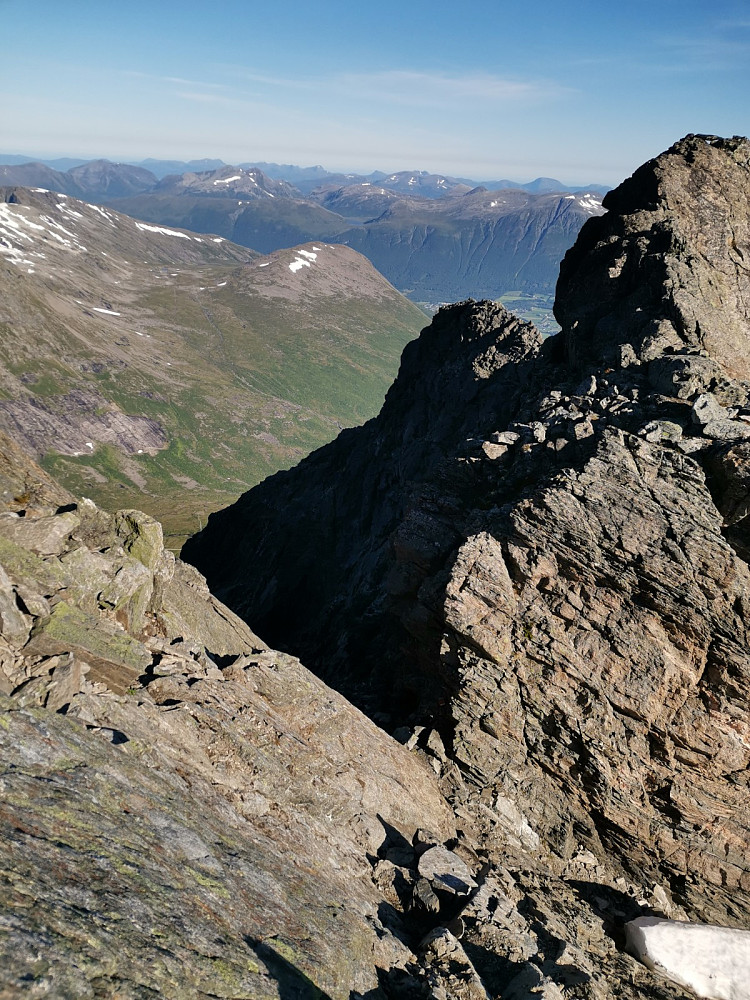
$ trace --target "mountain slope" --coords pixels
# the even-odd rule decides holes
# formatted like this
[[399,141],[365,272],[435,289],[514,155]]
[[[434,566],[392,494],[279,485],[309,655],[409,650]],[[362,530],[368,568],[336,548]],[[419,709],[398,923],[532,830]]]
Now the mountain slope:
[[210,510],[232,500],[243,489],[333,436],[342,424],[357,423],[377,411],[404,343],[418,332],[424,317],[351,250],[315,244],[265,258],[216,236],[201,236],[143,222],[49,192],[6,189],[0,207],[0,265],[3,275],[0,425],[72,489],[114,506],[137,494],[139,506],[166,519],[168,531],[183,534],[195,529]]
[[[638,997],[650,989],[597,962],[591,920],[617,943],[627,916],[648,910],[750,930],[750,815],[747,797],[750,733],[746,708],[750,690],[750,546],[746,521],[750,430],[750,275],[743,263],[749,256],[750,142],[691,135],[648,164],[604,200],[607,214],[590,219],[563,263],[555,308],[564,333],[548,341],[490,302],[444,308],[405,355],[380,415],[249,492],[186,545],[185,555],[206,572],[212,586],[269,640],[304,655],[308,663],[434,759],[445,791],[491,861],[512,856],[511,903],[499,905],[502,930],[468,919],[463,941],[486,985],[502,995],[524,996],[523,987],[555,996],[575,983],[581,996]],[[530,969],[506,935],[531,915],[538,936]]]
[[0,938],[0,995],[11,1000],[27,996],[84,997],[319,997],[348,1000],[355,992],[383,999],[380,982],[406,979],[417,958],[405,942],[388,896],[371,874],[380,857],[425,825],[441,839],[456,835],[450,811],[439,793],[434,772],[292,659],[271,650],[209,593],[201,577],[164,548],[160,524],[134,509],[108,515],[86,499],[55,510],[29,497],[0,507],[0,770],[3,793],[0,814],[0,907],[4,931]]
[[[488,192],[482,188],[441,198],[407,197],[378,184],[365,183],[321,190],[310,199],[258,196],[248,202],[240,191],[237,198],[193,197],[187,187],[182,195],[168,196],[154,192],[112,203],[130,213],[160,224],[190,227],[200,232],[215,232],[263,252],[309,240],[321,239],[350,246],[367,257],[388,280],[414,301],[436,306],[446,301],[472,297],[507,298],[523,308],[543,307],[548,317],[560,260],[587,218],[602,212],[600,196],[590,193],[533,195],[521,190]],[[544,312],[546,333],[557,329]],[[523,296],[538,296],[537,301],[525,302]]]
[[595,190],[566,194],[558,183],[544,179],[495,191],[454,178],[417,171],[362,178],[349,175],[326,175],[323,184],[316,168],[299,176],[304,192],[284,179],[273,179],[256,166],[222,166],[156,178],[153,173],[132,165],[93,161],[61,173],[40,164],[0,165],[0,179],[9,184],[43,187],[110,206],[151,223],[219,235],[264,254],[319,239],[350,245],[366,256],[398,288],[411,299],[431,306],[468,297],[502,298],[529,318],[541,321],[545,334],[557,330],[549,309],[560,260],[586,218],[601,211],[601,195]]
[[497,298],[503,292],[551,293],[560,260],[587,218],[602,212],[600,199],[591,195],[531,195],[515,191],[490,192],[479,190],[460,197],[452,197],[437,201],[394,201],[380,216],[336,237],[366,255],[376,267],[413,299],[433,303],[467,298]]

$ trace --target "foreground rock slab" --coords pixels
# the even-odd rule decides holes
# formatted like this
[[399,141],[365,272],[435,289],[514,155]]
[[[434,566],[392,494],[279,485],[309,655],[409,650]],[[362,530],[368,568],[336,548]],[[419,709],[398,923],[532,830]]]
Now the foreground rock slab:
[[392,931],[388,903],[372,878],[372,862],[391,837],[409,838],[423,825],[445,840],[456,834],[452,814],[440,793],[434,772],[288,655],[271,650],[209,593],[201,576],[165,551],[159,524],[136,510],[109,516],[87,501],[57,510],[31,506],[0,517],[0,549],[3,628],[0,652],[0,997],[197,997],[382,996],[380,982],[417,968],[417,955]]

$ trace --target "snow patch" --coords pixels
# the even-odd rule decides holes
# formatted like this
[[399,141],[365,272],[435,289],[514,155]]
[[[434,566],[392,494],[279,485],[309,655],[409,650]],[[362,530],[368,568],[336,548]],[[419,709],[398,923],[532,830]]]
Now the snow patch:
[[588,212],[592,214],[598,213],[602,206],[601,202],[589,195],[587,195],[578,199],[578,204]]
[[258,265],[259,268],[270,266],[270,263],[272,262],[266,262]]
[[212,242],[216,243],[220,243],[225,241],[225,239],[224,238],[216,237],[217,238],[212,238]]
[[303,256],[310,259],[311,261],[315,261],[317,258],[317,253],[312,252],[304,250],[299,250],[298,253]]
[[629,950],[646,965],[674,982],[692,989],[698,996],[712,1000],[750,1000],[750,931],[668,920],[654,917],[640,917],[626,924],[627,945]]
[[87,207],[96,212],[101,216],[113,227],[115,227],[116,217],[101,207],[87,203]]
[[310,260],[305,260],[298,256],[293,262],[288,265],[289,269],[294,273],[301,269],[303,266],[308,267],[312,266]]
[[109,309],[96,307],[92,307],[92,310],[106,315],[116,316],[120,316],[121,313]]
[[148,225],[144,223],[136,222],[136,226],[139,230],[157,233],[164,235],[176,236],[180,238],[191,239],[186,233],[184,233],[162,227]]
[[[56,239],[70,250],[81,251],[87,250],[78,241],[75,235],[47,216],[40,216],[42,224],[33,221],[26,216],[27,207],[8,203],[0,203],[0,251],[11,263],[33,265],[32,261],[26,259],[27,251],[23,244],[33,243],[39,235],[46,233]],[[69,236],[70,240],[60,236],[54,229],[59,230]],[[44,254],[33,254],[38,257]]]
[[214,185],[223,184],[227,184],[241,179],[241,175],[234,175],[228,178],[215,180],[213,182]]

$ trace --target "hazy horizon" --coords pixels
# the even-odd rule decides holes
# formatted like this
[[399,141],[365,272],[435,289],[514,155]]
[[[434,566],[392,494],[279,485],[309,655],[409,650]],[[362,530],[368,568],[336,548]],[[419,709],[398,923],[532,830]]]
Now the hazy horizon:
[[257,8],[232,0],[209,6],[164,0],[155,5],[137,0],[125,6],[82,0],[66,6],[43,0],[30,6],[18,0],[0,0],[6,25],[19,24],[22,43],[7,47],[0,72],[2,145],[34,158],[103,157],[114,161],[219,158],[228,163],[262,161],[301,165],[321,164],[329,171],[355,172],[420,170],[481,179],[553,177],[567,184],[615,184],[686,133],[745,134],[750,130],[750,18],[745,0],[718,0],[709,7],[698,0],[630,0],[609,8],[583,0],[569,11],[548,0],[534,4],[470,2],[458,13],[421,2],[385,0],[375,8],[360,9],[338,0],[315,6],[291,0],[282,7]]
[[[0,151],[0,164],[8,164],[6,157],[19,158],[25,163],[31,162],[74,161],[91,162],[99,160],[138,166],[150,162],[177,162],[184,163],[216,160],[221,158],[208,156],[198,157],[156,157],[147,155],[129,157],[125,159],[114,159],[104,156],[94,156],[86,157],[67,152],[40,152],[33,157],[22,152],[11,152],[7,151]],[[383,170],[379,168],[356,169],[342,166],[332,167],[319,163],[294,163],[277,161],[262,157],[240,161],[249,164],[272,164],[277,166],[298,168],[302,170],[320,168],[332,174],[350,174],[362,176],[368,176],[378,171],[386,175],[404,172],[417,174],[425,169],[420,165]],[[459,175],[465,179],[483,183],[504,179],[521,185],[548,178],[563,182],[561,178],[548,175],[537,175],[533,177],[470,177]],[[566,183],[575,186],[584,186],[588,184],[604,186],[604,182],[594,177],[582,179],[567,179]],[[444,170],[434,170],[427,173],[455,177],[459,176]],[[230,163],[224,162],[225,166],[239,166],[239,162]]]

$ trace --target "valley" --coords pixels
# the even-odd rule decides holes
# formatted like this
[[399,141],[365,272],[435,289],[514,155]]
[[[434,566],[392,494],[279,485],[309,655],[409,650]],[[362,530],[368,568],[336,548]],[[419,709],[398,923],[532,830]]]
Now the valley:
[[133,503],[164,521],[169,543],[175,549],[216,510],[274,471],[290,465],[349,425],[360,423],[376,413],[395,371],[402,347],[424,325],[425,315],[394,290],[361,256],[344,247],[314,244],[265,256],[224,240],[140,222],[107,209],[44,191],[5,189],[0,208],[0,262],[4,291],[1,314],[0,424],[70,490],[112,508]]
[[[562,332],[551,339],[492,300],[446,305],[406,347],[380,412],[218,510],[175,558],[157,520],[130,506],[109,512],[59,484],[33,457],[53,445],[64,462],[135,481],[149,463],[189,495],[193,470],[223,462],[222,445],[239,450],[238,426],[272,449],[287,419],[331,419],[327,359],[340,386],[346,366],[370,373],[384,340],[347,340],[357,308],[396,295],[362,256],[320,240],[262,258],[229,242],[156,226],[47,192],[7,191],[0,206],[4,341],[1,411],[17,442],[0,429],[0,991],[3,997],[322,1000],[747,1000],[750,980],[750,720],[750,535],[749,226],[750,142],[689,134],[615,189],[563,259],[554,307]],[[309,324],[317,303],[333,317],[327,333]]]

